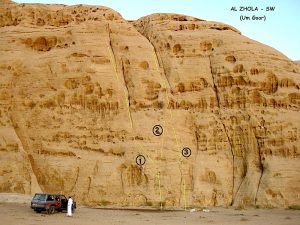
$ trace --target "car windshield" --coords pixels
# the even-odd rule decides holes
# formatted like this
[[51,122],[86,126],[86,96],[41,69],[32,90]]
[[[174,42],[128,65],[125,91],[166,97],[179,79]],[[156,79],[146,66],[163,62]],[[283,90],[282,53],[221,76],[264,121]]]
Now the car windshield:
[[33,199],[33,200],[44,201],[46,200],[46,194],[35,194],[34,198]]

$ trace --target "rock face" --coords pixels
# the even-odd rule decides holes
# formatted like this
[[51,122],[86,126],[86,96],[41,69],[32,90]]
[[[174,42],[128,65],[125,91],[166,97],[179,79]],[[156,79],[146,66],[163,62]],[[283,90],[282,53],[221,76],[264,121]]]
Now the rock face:
[[[63,193],[75,196],[78,202],[103,205],[110,204],[126,206],[185,207],[256,205],[264,207],[283,207],[300,204],[300,157],[299,153],[300,135],[300,67],[276,50],[241,35],[239,31],[228,25],[175,14],[154,14],[135,21],[126,21],[116,12],[106,7],[80,5],[74,6],[29,4],[17,4],[7,1],[1,1],[0,12],[0,100],[0,191],[31,194],[38,191]],[[153,135],[152,126],[160,124],[164,132],[159,136]],[[181,150],[186,147],[191,149],[191,157],[184,157]],[[137,155],[144,155],[145,165],[138,165]]]

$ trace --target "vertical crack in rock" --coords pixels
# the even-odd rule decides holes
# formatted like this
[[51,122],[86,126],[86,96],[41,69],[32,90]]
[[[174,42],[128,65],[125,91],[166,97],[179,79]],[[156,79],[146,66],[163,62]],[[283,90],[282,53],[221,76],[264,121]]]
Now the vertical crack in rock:
[[128,99],[128,106],[130,106],[131,105],[130,100],[129,90],[125,77],[125,72],[123,59],[121,59],[121,68],[124,81],[125,87],[127,91]]
[[[128,88],[126,82],[125,75],[124,77],[123,62],[122,65],[122,73],[124,81],[124,86],[125,86],[124,90],[124,94],[126,99],[126,104],[128,108],[128,112],[131,126],[131,128],[133,128],[133,124],[131,112],[130,107],[130,97]],[[109,43],[109,47],[112,54],[113,62],[112,62],[114,66],[115,70],[116,76],[118,76],[117,72],[117,62],[116,57],[113,46],[112,47],[111,31],[109,25],[108,23],[106,28],[108,32]],[[127,91],[127,93],[125,92]],[[126,91],[125,90],[126,88]]]
[[[148,36],[138,29],[137,29],[134,27],[135,30],[148,40],[148,42],[153,48],[153,53],[157,62],[158,62],[158,67],[162,68],[162,73],[165,79],[165,82],[168,84],[169,88],[169,93],[173,94],[172,93],[171,85],[166,73],[165,67],[163,61],[163,60],[159,52],[155,47],[155,46],[151,40]],[[175,137],[178,150],[179,152],[179,147],[178,143],[177,134],[175,130],[174,126],[172,123],[172,128],[174,136]],[[166,98],[167,104],[166,108],[168,108],[169,102],[170,101],[168,96],[167,95],[167,90],[166,92]],[[182,161],[180,159],[179,161],[179,169],[181,172],[181,165]],[[168,110],[168,111],[171,117],[172,118],[173,118],[172,116],[171,109]],[[166,86],[165,88],[167,88]]]
[[[136,28],[137,32],[138,32],[148,40],[148,42],[153,48],[154,59],[157,61],[158,65],[158,71],[160,67],[162,70],[162,74],[165,79],[165,83],[167,84],[169,89],[169,93],[173,94],[172,93],[172,90],[170,82],[167,76],[165,68],[162,57],[161,56],[159,51],[157,50],[149,37],[137,29]],[[185,190],[181,190],[186,187],[183,185],[184,179],[182,164],[182,160],[179,159],[178,162],[178,166],[180,173],[180,190],[179,203],[181,203],[182,195],[184,198],[184,202],[186,208],[186,202]],[[172,123],[172,128],[177,145],[178,151],[179,151],[178,141],[176,132],[175,131],[174,125]],[[167,104],[166,108],[168,108],[169,103],[169,99],[167,95],[167,90],[166,93],[166,98]],[[171,109],[169,109],[169,112],[172,118],[174,118],[172,116]],[[191,185],[194,186],[194,183]],[[192,177],[192,181],[194,180]],[[165,88],[167,88],[166,85]],[[192,170],[193,172],[193,167]]]
[[28,157],[30,164],[33,174],[34,175],[36,180],[37,180],[37,184],[38,184],[40,189],[42,190],[40,185],[37,179],[35,174],[35,170],[36,170],[33,156],[31,154],[27,153],[28,155]]
[[121,183],[122,193],[125,194],[124,186],[123,175],[123,171],[120,171],[120,175]]
[[196,144],[196,148],[197,154],[198,156],[199,146],[199,136],[197,130],[195,132]]
[[[242,179],[235,193],[234,200],[234,204],[245,204],[249,205],[256,204],[257,200],[257,195],[260,185],[263,173],[263,168],[261,156],[261,146],[259,137],[256,137],[255,132],[252,128],[254,126],[250,121],[248,125],[248,130],[244,132],[244,133],[241,137],[245,139],[241,142],[244,143],[243,162],[244,167],[243,170],[243,174]],[[244,114],[246,115],[250,118],[250,114]]]
[[233,205],[234,201],[234,194],[235,178],[235,170],[234,172],[235,159],[233,151],[233,146],[232,144],[229,136],[225,125],[221,119],[220,117],[220,120],[223,126],[224,131],[226,135],[228,142],[230,146],[230,149],[232,157],[232,177],[233,175],[232,182],[232,199],[230,205]]
[[48,64],[49,72],[50,70],[51,75],[53,75],[53,71],[50,64]]
[[[159,65],[158,66],[163,69],[162,70],[163,77],[165,78],[165,82],[166,82],[169,88],[169,93],[173,94],[172,93],[172,90],[171,85],[167,76],[163,60],[159,52],[155,47],[155,45],[151,42],[150,38],[149,38],[142,33],[138,31],[139,33],[145,37],[152,46],[153,48],[153,52]],[[181,201],[182,195],[184,195],[184,203],[186,208],[186,197],[182,192],[183,180],[184,178],[182,170],[182,160],[179,159],[178,164],[179,169],[181,176],[180,185],[180,189],[179,204]],[[177,133],[175,131],[174,125],[172,125],[172,128],[174,136],[176,140],[178,151],[179,151],[178,141],[177,137]],[[167,104],[166,108],[168,108],[169,102],[169,98],[167,95],[167,91],[166,94],[166,98]],[[169,109],[169,112],[172,118],[173,118],[172,116],[171,109]],[[185,190],[184,189],[184,194],[185,192]],[[194,180],[193,177],[192,180]],[[185,189],[185,186],[183,188]],[[193,168],[192,169],[193,171]]]
[[75,188],[78,181],[80,169],[81,168],[77,167],[76,172],[76,178],[73,185],[70,190],[69,192],[71,193]]
[[158,67],[159,65],[162,69],[163,74],[167,83],[169,87],[170,93],[172,93],[171,90],[172,90],[171,87],[168,77],[167,78],[165,67],[162,61],[162,58],[160,54],[156,49],[155,47],[150,40],[149,38],[148,40],[150,44],[151,44],[153,48],[154,54],[156,57],[156,59],[159,64]]
[[[29,139],[23,133],[20,129],[19,125],[17,126],[13,126],[15,132],[21,143],[23,148],[26,153],[29,160],[30,166],[33,174],[31,175],[30,173],[30,176],[34,175],[33,179],[35,179],[40,189],[41,189],[41,187],[38,180],[36,176],[36,171],[35,171],[33,158],[29,151],[29,147],[27,142],[26,139]],[[18,124],[15,120],[15,118],[18,118],[18,116],[19,115],[14,115],[15,112],[17,114],[18,110],[15,110],[15,102],[14,102],[12,97],[10,98],[11,112],[10,119],[13,125],[17,125]],[[17,78],[13,76],[11,82],[11,88],[16,87],[16,82],[15,78]],[[31,188],[32,190],[32,185],[30,181]],[[14,90],[11,91],[14,92]]]
[[[195,132],[196,148],[196,152],[195,161],[197,161],[198,154],[200,150],[199,149],[199,136],[197,130],[197,128],[195,128]],[[194,169],[194,162],[192,165],[192,172],[193,170],[192,175],[192,191],[194,191],[195,181],[194,182],[194,177],[196,177],[194,173],[195,172]]]
[[159,52],[155,47],[155,46],[150,39],[150,38],[143,33],[138,29],[137,29],[134,27],[138,33],[139,33],[148,40],[148,42],[153,48],[153,53],[158,64],[158,67],[162,69],[162,73],[165,79],[167,84],[168,84],[170,91],[171,94],[171,87],[170,82],[166,74],[165,66],[164,65],[163,60]]
[[[234,199],[234,195],[235,177],[235,170],[234,172],[235,159],[233,150],[233,146],[230,139],[228,132],[224,123],[221,118],[221,116],[219,116],[219,119],[222,124],[225,134],[227,138],[228,143],[229,143],[231,155],[232,157],[232,177],[233,175],[232,182],[232,199],[230,205],[233,205]],[[211,61],[211,55],[208,56],[209,60],[209,63],[211,75],[212,77],[213,85],[216,96],[217,104],[220,111],[221,109],[219,94],[216,84],[214,74]]]
[[90,191],[92,179],[91,176],[88,176],[88,183],[87,188],[87,192],[84,199],[86,200],[88,198]]
[[257,196],[261,182],[262,177],[264,172],[264,167],[262,162],[261,153],[261,147],[257,137],[255,136],[256,141],[258,150],[258,154],[259,166],[261,174],[260,175],[258,183],[256,192],[254,202],[256,206],[257,203]]
[[213,88],[216,94],[216,97],[218,108],[221,109],[220,104],[219,95],[217,87],[216,87],[214,75],[211,62],[211,57],[210,55],[208,56],[209,60],[210,72],[211,72],[213,84]]
[[[31,155],[29,149],[30,149],[26,140],[29,138],[21,131],[20,127],[14,127],[14,130],[18,138],[19,139],[24,151],[28,158],[32,173],[33,174],[30,174],[31,179],[30,184],[31,192],[32,190],[32,179],[34,179],[34,180],[38,186],[38,190],[42,190],[41,186],[38,179],[37,180],[36,172],[36,168],[35,168],[33,156]],[[15,117],[18,118],[18,116],[13,115],[13,113],[17,113],[17,110],[14,110],[14,104],[12,100],[12,98],[10,103],[12,108],[11,111],[12,111],[10,117],[11,123],[15,125],[19,124],[15,121]],[[12,79],[12,87],[16,86],[15,85],[14,79]]]
[[133,123],[132,116],[130,108],[130,96],[128,86],[126,82],[124,71],[124,68],[123,59],[121,59],[121,65],[122,73],[124,81],[125,87],[127,91],[127,103],[129,116],[131,124],[132,129],[133,127]]
[[181,204],[181,199],[183,195],[183,190],[182,192],[183,186],[182,188],[183,184],[183,176],[182,171],[180,165],[182,164],[179,164],[180,178],[180,191],[179,200],[179,204]]
[[192,192],[194,192],[195,181],[194,176],[195,178],[194,173],[195,169],[194,168],[194,162],[191,166],[191,172],[190,170],[191,179],[190,177],[191,181],[191,185],[190,190]]
[[[238,194],[242,185],[244,182],[246,178],[246,174],[242,179],[242,180],[239,185],[233,198],[233,199],[237,198],[235,197],[239,195]],[[245,175],[247,172],[247,171],[245,171]],[[247,167],[245,167],[246,169],[247,170]]]

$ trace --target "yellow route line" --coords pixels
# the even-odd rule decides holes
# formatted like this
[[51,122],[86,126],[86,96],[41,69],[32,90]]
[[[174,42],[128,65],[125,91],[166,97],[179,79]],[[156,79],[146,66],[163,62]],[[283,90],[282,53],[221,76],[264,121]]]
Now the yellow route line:
[[[182,161],[180,148],[179,146],[179,142],[177,137],[177,133],[173,125],[172,124],[172,128],[173,132],[176,142],[178,153],[178,160],[181,166]],[[165,92],[165,96],[167,101],[167,106],[166,106],[172,121],[174,121],[173,115],[171,109],[168,109],[169,104],[170,100],[168,95],[167,92]],[[186,211],[187,206],[186,191],[186,187],[184,175],[183,176],[184,181],[183,179],[184,197],[184,207]],[[156,66],[156,67],[159,72],[158,58],[154,55],[155,49],[153,49],[153,56]],[[165,81],[162,85],[162,87],[166,90],[166,82],[168,81]],[[165,125],[166,123],[164,119],[163,119],[162,119]],[[159,181],[160,183],[160,180]]]
[[[173,120],[173,115],[170,109],[168,109],[169,102],[170,102],[168,94],[166,92],[165,96],[167,101],[167,109],[169,113],[172,120]],[[173,125],[172,126],[173,131],[175,138],[176,142],[178,151],[180,151],[179,144],[177,136],[177,134]],[[159,71],[158,59],[155,55],[154,53],[155,51],[153,48],[153,55],[157,70]],[[162,84],[163,89],[167,90],[166,89],[166,84],[164,84],[168,81],[166,81]]]
[[[159,170],[158,175],[159,188],[160,202],[160,209],[162,210],[163,207],[162,202],[162,196],[161,183],[160,172]],[[164,141],[164,135],[162,138],[160,150],[160,157],[162,160],[162,152]],[[157,62],[158,59],[154,56],[154,51],[153,49],[154,62],[155,60],[156,67],[159,72],[158,60]],[[166,123],[164,119],[162,119],[162,120],[164,124],[165,126],[166,124]]]
[[[132,130],[135,134],[136,132],[134,128],[132,119],[130,111],[129,101],[124,87],[123,89],[125,101],[128,111],[128,115]],[[117,73],[117,68],[115,63],[115,59],[111,47],[108,46],[109,53],[111,58],[115,73],[116,78],[119,84],[121,84],[121,88],[123,86],[121,82]],[[146,155],[150,162],[156,165],[156,170],[158,170],[158,168],[157,163],[154,163],[154,162],[150,156],[150,155],[146,153],[146,152],[139,142],[136,142],[138,141],[134,139],[135,144],[137,143],[141,151],[144,155]],[[159,170],[157,174],[158,178],[159,187],[160,201],[160,208],[162,211],[162,196],[161,185],[160,172]],[[162,155],[163,139],[162,141],[160,155]],[[156,61],[157,70],[158,69],[158,65]],[[176,140],[177,142],[177,137]],[[129,96],[129,93],[128,94]],[[178,144],[177,145],[178,147]]]
[[[177,146],[177,147],[179,154],[179,159],[181,159],[180,148],[179,149],[179,144],[176,131],[173,125],[172,124],[172,129],[174,134]],[[174,120],[173,117],[172,111],[169,109],[168,108],[169,102],[170,102],[168,94],[166,92],[165,97],[166,95],[167,105],[167,109],[169,113],[172,120]],[[158,59],[155,55],[154,53],[155,51],[153,48],[153,55],[157,70],[159,71]],[[168,81],[166,81],[162,84],[164,89],[166,90],[166,82]],[[180,160],[179,160],[180,162],[182,161]]]
[[186,192],[186,187],[185,178],[183,181],[183,185],[184,191],[183,189],[184,193],[184,208],[186,211],[187,205]]
[[140,143],[135,140],[136,143],[139,147],[143,154],[144,154],[148,157],[151,162],[151,163],[155,164],[154,161],[154,159],[153,161],[149,154],[147,154],[143,147],[142,147]]
[[[130,113],[130,109],[128,97],[126,93],[125,88],[123,88],[125,102],[128,110],[128,116],[132,130],[136,133],[133,124],[132,118]],[[123,86],[118,75],[116,66],[112,51],[113,50],[109,47],[108,46],[109,53],[111,58],[115,73],[116,80],[121,84],[121,88]],[[141,145],[137,140],[134,140],[135,144],[137,144],[142,153],[146,155],[150,162],[156,165],[156,170],[158,170],[158,166],[156,161],[156,164],[152,159],[149,154],[147,154],[143,147]],[[162,195],[161,184],[160,171],[158,171],[157,174],[159,190],[160,200],[160,208],[161,210],[163,206],[162,203]],[[172,126],[173,134],[175,138],[177,147],[179,153],[178,158],[180,163],[182,162],[181,157],[179,143],[177,136],[177,133],[173,125]],[[165,93],[165,95],[167,102],[167,109],[170,115],[172,121],[173,120],[174,120],[172,112],[168,107],[170,101],[167,93]],[[186,195],[185,178],[184,181],[184,185],[183,183],[184,189],[184,194],[185,208],[186,210],[187,203],[186,199]],[[162,139],[160,151],[160,156],[162,159],[162,152],[164,141],[164,136]],[[157,57],[154,56],[154,52],[153,50],[153,55],[154,57],[157,70],[159,71],[158,61]],[[165,90],[166,90],[166,86],[165,81],[162,85]],[[162,120],[165,125],[167,124],[165,120],[163,118]]]
[[162,204],[162,198],[161,183],[160,176],[160,172],[158,172],[158,177],[159,187],[160,201],[160,209],[162,210],[163,205]]
[[[163,156],[162,157],[163,153],[162,155],[163,151],[163,149],[165,138],[165,136],[163,136],[162,139],[160,148],[160,152],[159,153],[161,160]],[[164,122],[164,121],[163,120],[163,122]],[[157,155],[157,154],[156,153],[156,155]]]

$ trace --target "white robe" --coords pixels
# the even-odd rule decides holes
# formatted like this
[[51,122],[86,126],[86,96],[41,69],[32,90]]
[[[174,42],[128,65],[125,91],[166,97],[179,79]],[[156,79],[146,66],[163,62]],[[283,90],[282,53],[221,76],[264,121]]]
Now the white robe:
[[72,216],[72,208],[73,202],[72,198],[70,198],[68,199],[67,212],[67,216]]

